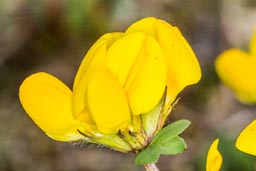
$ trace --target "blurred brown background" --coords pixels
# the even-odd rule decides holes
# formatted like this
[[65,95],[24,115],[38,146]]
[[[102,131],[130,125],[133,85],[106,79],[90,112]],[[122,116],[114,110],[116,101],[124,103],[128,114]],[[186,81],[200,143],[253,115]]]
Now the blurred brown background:
[[99,36],[107,32],[123,31],[136,20],[148,16],[153,16],[164,19],[174,25],[178,26],[195,51],[202,67],[203,77],[199,84],[189,87],[180,95],[181,99],[170,116],[170,122],[182,118],[191,120],[192,124],[183,135],[188,145],[188,150],[180,155],[172,156],[161,156],[158,165],[161,171],[204,171],[206,156],[209,146],[215,138],[220,137],[219,149],[223,155],[224,161],[221,171],[251,171],[256,170],[256,161],[254,157],[241,153],[233,147],[238,134],[256,115],[256,106],[243,105],[236,100],[228,88],[222,85],[215,73],[213,64],[216,56],[224,50],[234,46],[246,50],[254,27],[256,27],[256,0],[250,0],[105,0],[11,0],[0,0],[0,171],[7,171],[138,171],[143,171],[144,167],[133,164],[134,154],[124,154],[90,144],[76,143],[61,143],[50,139],[39,129],[25,113],[19,104],[18,95],[18,88],[24,78],[32,73],[40,71],[46,71],[58,77],[71,87],[77,68],[88,49]]

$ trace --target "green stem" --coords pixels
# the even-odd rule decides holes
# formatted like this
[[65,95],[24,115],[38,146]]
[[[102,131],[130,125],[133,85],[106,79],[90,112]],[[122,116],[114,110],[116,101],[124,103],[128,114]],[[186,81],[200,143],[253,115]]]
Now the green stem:
[[147,171],[159,171],[158,167],[154,164],[145,164],[144,166],[146,170]]

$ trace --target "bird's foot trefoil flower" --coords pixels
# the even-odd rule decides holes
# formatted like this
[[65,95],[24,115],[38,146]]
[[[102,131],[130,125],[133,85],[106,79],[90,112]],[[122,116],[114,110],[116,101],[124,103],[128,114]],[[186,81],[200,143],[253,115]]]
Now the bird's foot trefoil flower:
[[190,123],[185,120],[178,121],[162,129],[163,126],[171,110],[177,96],[186,86],[197,83],[200,79],[201,75],[200,67],[196,57],[193,51],[177,27],[175,27],[164,21],[153,17],[149,17],[138,21],[133,24],[124,32],[107,33],[98,39],[85,56],[76,74],[72,90],[54,76],[44,72],[38,72],[26,78],[20,87],[19,96],[22,105],[26,112],[39,127],[51,138],[60,141],[76,141],[80,140],[104,145],[116,150],[124,152],[135,151],[136,153],[143,152],[144,156],[149,151],[152,153],[145,158],[138,155],[137,163],[143,163],[156,162],[160,154],[175,154],[184,150],[186,147],[184,140],[178,136]]
[[256,29],[252,37],[249,47],[249,52],[246,52],[242,50],[234,48],[226,50],[218,56],[215,63],[215,67],[218,75],[225,85],[226,85],[233,91],[237,98],[239,100],[244,103],[256,103],[256,66]]

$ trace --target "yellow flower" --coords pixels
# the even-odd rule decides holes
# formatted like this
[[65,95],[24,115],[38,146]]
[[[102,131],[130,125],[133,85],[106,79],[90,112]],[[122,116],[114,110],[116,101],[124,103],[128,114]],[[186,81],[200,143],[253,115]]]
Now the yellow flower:
[[236,146],[239,150],[249,154],[254,155],[256,156],[256,147],[255,149],[256,141],[256,120],[254,120],[242,131],[238,137],[236,142]]
[[211,145],[208,152],[206,166],[206,171],[219,171],[221,167],[222,163],[222,157],[218,150],[218,147],[219,139],[216,139]]
[[249,53],[243,51],[239,49],[230,49],[225,51],[217,57],[215,64],[216,69],[217,73],[222,81],[234,92],[236,96],[241,102],[248,103],[256,103],[256,78],[255,80],[256,72],[256,31],[255,31],[250,44],[249,49]]
[[[34,74],[25,79],[20,88],[19,95],[22,106],[28,114],[41,129],[50,137],[56,140],[63,141],[74,141],[82,139],[90,142],[103,144],[114,148],[121,151],[128,151],[134,148],[145,145],[149,136],[153,136],[162,125],[164,121],[159,119],[159,115],[163,113],[161,109],[156,113],[156,109],[164,98],[165,100],[165,107],[169,108],[180,91],[188,85],[193,84],[199,81],[201,76],[200,66],[191,48],[177,28],[172,26],[164,21],[151,17],[140,20],[133,24],[124,32],[109,33],[102,36],[90,49],[84,58],[79,68],[75,78],[72,91],[63,83],[52,75],[42,72]],[[154,129],[148,128],[150,124]],[[135,138],[131,136],[136,134]]]

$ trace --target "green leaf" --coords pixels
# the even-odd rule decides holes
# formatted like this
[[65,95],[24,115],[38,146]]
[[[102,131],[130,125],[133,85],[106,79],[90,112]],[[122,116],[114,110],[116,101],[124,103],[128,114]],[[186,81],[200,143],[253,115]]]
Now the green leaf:
[[160,147],[160,154],[170,155],[171,154],[177,154],[183,152],[187,147],[185,141],[180,137],[178,136],[174,138],[169,141],[161,142],[158,143],[158,144]]
[[185,142],[182,138],[178,136],[181,133],[190,125],[190,121],[186,120],[179,120],[167,126],[161,130],[159,132],[153,139],[152,141],[148,146],[148,147],[143,150],[136,156],[135,163],[138,164],[143,164],[156,163],[158,160],[160,155],[163,154],[165,155],[176,154],[183,152],[186,148],[187,147]]
[[157,144],[157,146],[149,146],[143,150],[136,156],[135,160],[135,164],[142,164],[155,163],[157,162],[160,155],[160,148]]
[[174,123],[170,124],[162,129],[156,134],[151,143],[152,144],[156,142],[157,141],[163,141],[160,139],[167,139],[165,138],[171,139],[177,136],[183,132],[190,124],[191,122],[187,120],[183,119],[181,120],[175,121]]
[[135,161],[136,164],[142,164],[157,163],[158,160],[160,155],[162,154],[166,155],[177,154],[182,152],[186,149],[186,145],[184,140],[178,136],[173,138],[169,141],[167,141],[151,144],[137,155]]

